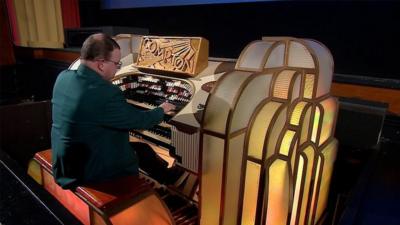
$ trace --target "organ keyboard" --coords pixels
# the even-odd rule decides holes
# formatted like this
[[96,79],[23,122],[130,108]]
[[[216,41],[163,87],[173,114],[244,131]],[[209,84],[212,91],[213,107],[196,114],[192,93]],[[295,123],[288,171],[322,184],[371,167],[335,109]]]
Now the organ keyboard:
[[[130,135],[149,141],[154,144],[163,147],[180,165],[193,174],[198,175],[200,126],[203,110],[208,96],[214,83],[226,72],[234,68],[234,61],[225,59],[208,59],[208,42],[201,38],[192,38],[144,37],[139,48],[137,62],[130,65],[123,66],[117,73],[112,82],[123,91],[128,103],[142,109],[152,109],[166,101],[176,105],[176,110],[165,116],[163,122],[148,130],[132,130]],[[178,58],[184,58],[186,67],[174,65]],[[164,50],[157,50],[155,46],[165,46]]]

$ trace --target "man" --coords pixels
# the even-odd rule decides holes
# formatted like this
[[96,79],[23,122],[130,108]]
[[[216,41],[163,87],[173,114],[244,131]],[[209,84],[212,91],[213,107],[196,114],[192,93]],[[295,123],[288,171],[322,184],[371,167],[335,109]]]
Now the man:
[[167,162],[163,161],[149,146],[143,143],[129,143],[129,129],[144,129],[152,127],[162,121],[164,114],[175,109],[174,105],[165,102],[153,110],[141,111],[127,103],[120,89],[110,82],[121,65],[120,61],[121,55],[120,47],[112,38],[104,34],[95,34],[88,37],[83,44],[81,51],[81,64],[77,70],[68,70],[61,72],[56,81],[54,86],[52,102],[52,115],[53,121],[51,134],[53,173],[57,183],[64,188],[73,188],[80,184],[105,181],[116,177],[128,175],[137,175],[139,166],[161,182],[172,182],[167,179],[178,179],[176,169],[167,169]]

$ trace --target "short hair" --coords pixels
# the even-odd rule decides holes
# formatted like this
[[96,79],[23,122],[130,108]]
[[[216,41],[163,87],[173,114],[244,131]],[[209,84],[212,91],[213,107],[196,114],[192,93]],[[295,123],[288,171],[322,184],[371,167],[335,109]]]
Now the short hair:
[[108,60],[111,56],[111,52],[115,49],[120,49],[120,47],[117,42],[108,35],[103,33],[96,33],[98,34],[93,34],[88,37],[84,42],[81,49],[81,59],[88,60],[104,59]]

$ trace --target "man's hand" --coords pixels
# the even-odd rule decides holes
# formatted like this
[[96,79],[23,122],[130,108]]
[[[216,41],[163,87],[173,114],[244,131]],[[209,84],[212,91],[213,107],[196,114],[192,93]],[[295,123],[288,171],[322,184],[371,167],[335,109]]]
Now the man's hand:
[[166,102],[165,102],[163,103],[158,107],[164,108],[163,109],[165,114],[169,114],[172,110],[175,110],[176,106],[170,103]]

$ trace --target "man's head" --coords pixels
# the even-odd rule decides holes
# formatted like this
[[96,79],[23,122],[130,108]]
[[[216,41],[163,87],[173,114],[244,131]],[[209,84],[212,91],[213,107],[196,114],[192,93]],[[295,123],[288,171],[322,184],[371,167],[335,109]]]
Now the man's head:
[[88,37],[84,42],[81,49],[81,59],[82,63],[94,70],[101,75],[103,79],[108,80],[112,79],[117,71],[120,67],[121,52],[118,43],[109,36],[105,34],[100,33],[94,34]]

